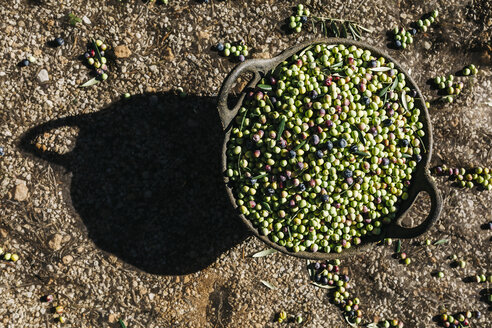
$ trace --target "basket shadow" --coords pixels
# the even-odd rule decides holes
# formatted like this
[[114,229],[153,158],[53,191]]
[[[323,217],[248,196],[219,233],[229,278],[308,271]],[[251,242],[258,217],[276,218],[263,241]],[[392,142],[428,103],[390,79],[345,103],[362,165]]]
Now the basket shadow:
[[[125,262],[145,272],[166,275],[178,275],[196,272],[208,266],[225,251],[244,240],[248,234],[231,205],[226,193],[221,170],[221,148],[224,137],[215,104],[215,98],[192,96],[182,97],[169,93],[142,95],[119,101],[96,113],[59,119],[42,124],[28,131],[22,138],[19,146],[24,150],[70,171],[71,181],[68,185],[72,207],[80,217],[89,237],[99,248],[116,256]],[[79,130],[74,149],[70,153],[63,155],[48,151],[41,152],[34,145],[35,137],[64,126],[76,126]]]

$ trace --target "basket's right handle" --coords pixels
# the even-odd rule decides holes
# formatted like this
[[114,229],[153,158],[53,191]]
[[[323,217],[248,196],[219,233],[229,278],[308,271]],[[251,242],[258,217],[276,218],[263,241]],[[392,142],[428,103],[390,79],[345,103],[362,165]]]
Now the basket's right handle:
[[253,79],[248,84],[246,88],[250,88],[255,87],[258,82],[261,78],[260,72],[263,73],[269,69],[275,63],[275,59],[249,59],[234,68],[234,70],[230,72],[220,90],[218,100],[218,111],[224,130],[226,130],[236,115],[246,95],[245,91],[242,93],[236,105],[230,110],[227,103],[228,97],[236,81],[241,74],[248,72],[254,73]]
[[429,213],[426,219],[420,224],[418,226],[409,228],[401,226],[399,223],[395,223],[389,227],[385,237],[396,238],[413,238],[418,236],[426,232],[432,225],[436,221],[440,214],[442,209],[442,198],[440,194],[432,177],[429,174],[427,169],[424,174],[424,178],[417,194],[420,192],[424,191],[428,193],[431,199],[431,208]]

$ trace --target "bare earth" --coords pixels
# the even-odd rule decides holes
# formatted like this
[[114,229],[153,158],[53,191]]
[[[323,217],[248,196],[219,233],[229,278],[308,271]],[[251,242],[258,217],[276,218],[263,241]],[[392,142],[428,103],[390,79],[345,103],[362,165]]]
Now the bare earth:
[[[193,1],[170,0],[169,6],[147,5],[139,1],[25,0],[0,1],[0,104],[0,143],[6,154],[0,158],[0,248],[21,255],[17,263],[0,260],[0,327],[55,327],[51,306],[39,299],[49,293],[65,307],[66,327],[119,327],[119,317],[130,327],[280,327],[289,325],[274,323],[275,314],[280,310],[303,315],[306,327],[347,327],[339,309],[329,302],[327,291],[310,285],[305,261],[281,254],[255,259],[250,256],[266,247],[241,225],[226,197],[220,170],[220,150],[223,135],[216,109],[216,97],[223,79],[236,64],[218,56],[210,47],[220,41],[233,41],[243,38],[253,50],[252,57],[268,58],[301,41],[321,35],[308,32],[287,36],[281,28],[296,1],[211,1],[207,6]],[[480,165],[492,167],[492,70],[491,66],[492,4],[487,0],[411,1],[383,0],[305,1],[313,14],[354,20],[375,31],[362,40],[382,48],[406,67],[431,102],[437,95],[426,82],[431,77],[453,73],[473,62],[481,68],[478,76],[466,80],[464,93],[450,106],[432,105],[430,110],[435,142],[432,164],[469,167]],[[352,293],[360,297],[365,323],[380,318],[400,318],[407,327],[436,327],[432,319],[445,306],[450,312],[481,310],[482,319],[472,319],[472,327],[491,327],[490,305],[479,298],[486,284],[468,283],[464,278],[491,270],[491,232],[480,227],[492,219],[492,193],[457,189],[442,178],[436,179],[444,200],[443,214],[430,231],[415,240],[403,240],[403,248],[414,261],[408,267],[398,263],[391,247],[377,247],[371,252],[342,262],[343,271],[350,274],[353,284]],[[110,60],[110,79],[90,88],[77,88],[91,76],[80,58],[90,37],[101,38],[111,46],[126,45],[131,52],[130,58]],[[387,48],[387,31],[397,25],[406,25],[435,8],[440,9],[439,23],[403,52]],[[404,224],[415,225],[428,213],[428,198],[421,197]],[[466,269],[452,268],[448,257],[453,254],[467,261]],[[66,17],[69,12],[88,19],[72,28]],[[424,240],[450,239],[448,244],[428,247],[420,246]],[[38,61],[22,69],[16,64],[32,53]],[[61,35],[67,43],[62,47],[52,48],[46,43]],[[41,84],[37,77],[42,68],[48,71],[49,81]],[[259,282],[264,279],[279,288],[271,291]],[[189,95],[181,97],[172,91],[181,86]],[[439,269],[446,274],[442,280],[430,275]],[[120,99],[125,92],[133,94],[130,100]]]

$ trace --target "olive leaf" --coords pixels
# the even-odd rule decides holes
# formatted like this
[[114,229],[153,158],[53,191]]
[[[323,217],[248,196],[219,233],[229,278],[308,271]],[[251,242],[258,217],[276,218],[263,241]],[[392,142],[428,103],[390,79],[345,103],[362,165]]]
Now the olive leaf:
[[361,156],[370,157],[371,155],[367,152],[359,151],[355,151],[354,153],[359,155]]
[[122,319],[119,319],[119,323],[121,327],[122,328],[127,328],[125,324]]
[[258,175],[254,177],[250,178],[255,180],[263,178],[264,177],[268,176],[269,175],[267,173],[259,175]]
[[370,323],[365,326],[367,328],[379,328],[378,324],[376,323]]
[[255,258],[267,256],[273,254],[277,252],[278,251],[273,248],[270,248],[256,253],[251,256],[254,258]]
[[311,45],[305,48],[300,52],[298,56],[300,57],[304,55],[305,53],[306,52],[315,46],[313,45],[315,44],[311,44]]
[[241,122],[240,131],[242,131],[246,116],[249,109],[248,107],[246,110],[247,111],[245,111]]
[[360,29],[359,30],[359,25],[355,24],[353,24],[353,26],[354,30],[359,34],[357,35],[362,35],[362,33]]
[[263,84],[258,84],[257,86],[258,88],[263,90],[266,91],[271,91],[273,89],[271,85]]
[[334,64],[330,66],[330,69],[339,68],[337,67],[342,67],[343,65],[343,61],[341,61],[339,62]]
[[315,282],[314,283],[313,281],[309,283],[317,287],[325,289],[334,289],[338,287],[336,286],[332,286],[319,284]]
[[407,112],[408,110],[408,106],[406,98],[406,93],[404,89],[401,93],[401,100],[403,107]]
[[358,325],[354,323],[350,322],[349,318],[346,316],[344,316],[345,319],[348,324],[352,327],[358,327]]
[[[359,133],[359,139],[361,143],[365,146],[366,144],[363,133],[362,132],[357,125],[351,125],[355,127],[355,128]],[[362,155],[365,156],[367,155]]]
[[79,86],[80,88],[87,87],[100,83],[100,80],[96,77],[94,77],[83,84]]
[[376,72],[383,72],[391,70],[391,68],[386,66],[381,67],[369,68],[371,71]]
[[341,25],[342,29],[341,35],[343,38],[347,38],[348,36],[348,32],[344,21]]
[[269,212],[272,212],[271,208],[269,204],[265,202],[262,202],[261,205],[266,208]]
[[441,239],[433,243],[433,245],[439,245],[447,243],[449,240],[447,239]]
[[314,275],[314,271],[311,267],[311,262],[308,258],[307,263],[307,268],[310,280],[311,279],[313,279]]
[[361,38],[360,34],[356,31],[352,24],[353,23],[348,23],[348,26],[353,38],[355,39],[353,40],[357,40],[361,39]]
[[333,21],[332,20],[330,25],[332,32],[335,37],[339,37],[340,35],[339,30],[335,22]]
[[101,53],[100,55],[99,49],[97,45],[95,40],[93,39],[92,38],[92,42],[93,48],[94,48],[98,59],[101,64],[102,64]]
[[291,230],[290,232],[290,227],[287,227],[287,231],[289,236],[289,241],[293,240],[292,239]]
[[297,145],[293,150],[296,151],[303,146],[304,146],[304,145],[307,141],[308,140],[304,140],[304,141]]
[[82,22],[82,19],[75,15],[76,14],[70,13],[68,15],[69,23],[70,25],[75,26],[79,23]]
[[412,158],[412,155],[405,153],[401,155],[403,156],[402,157],[409,159]]
[[393,91],[395,89],[399,82],[399,80],[398,76],[396,76],[394,81],[390,89],[390,91]]
[[398,240],[396,245],[396,249],[395,251],[396,253],[400,253],[401,251],[401,240]]
[[360,25],[356,25],[358,28],[369,33],[372,33],[373,31],[372,29],[364,28],[364,27]]
[[267,287],[272,290],[277,290],[278,288],[270,283],[266,281],[262,280],[260,280],[261,283]]
[[280,123],[279,128],[277,135],[276,141],[277,140],[278,141],[283,133],[285,128],[286,118],[284,117]]

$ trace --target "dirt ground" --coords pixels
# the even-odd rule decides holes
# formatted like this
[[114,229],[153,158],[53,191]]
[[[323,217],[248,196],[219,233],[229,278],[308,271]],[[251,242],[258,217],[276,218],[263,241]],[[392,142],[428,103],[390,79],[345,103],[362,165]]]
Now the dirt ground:
[[[0,247],[21,257],[16,263],[0,260],[0,327],[56,327],[51,305],[40,299],[50,293],[65,309],[66,327],[119,327],[118,319],[123,319],[129,327],[274,327],[299,325],[274,323],[275,314],[282,310],[305,317],[304,327],[347,327],[339,309],[329,302],[328,292],[310,285],[305,261],[280,254],[254,259],[251,255],[267,247],[248,232],[235,214],[224,190],[220,169],[222,131],[216,108],[217,94],[223,80],[236,63],[220,57],[212,48],[217,42],[243,39],[253,49],[251,58],[270,58],[295,43],[321,36],[308,30],[293,35],[284,33],[282,26],[297,1],[210,1],[209,5],[193,1],[169,0],[168,6],[147,4],[140,1],[24,0],[0,1],[0,104],[0,145],[6,152],[0,159]],[[492,69],[491,65],[492,5],[488,0],[462,1],[302,0],[316,15],[354,20],[375,31],[364,35],[363,41],[382,48],[401,63],[416,80],[431,105],[434,140],[433,165],[444,163],[458,167],[492,166]],[[442,177],[435,178],[444,200],[442,215],[428,233],[412,240],[402,240],[403,248],[414,262],[406,267],[392,257],[393,247],[375,247],[372,251],[342,262],[342,271],[351,274],[353,295],[358,295],[366,324],[380,318],[399,318],[408,327],[437,327],[433,319],[444,307],[451,313],[469,310],[482,312],[482,319],[471,319],[472,327],[491,327],[490,305],[482,299],[488,284],[469,283],[467,277],[491,271],[491,232],[480,227],[491,220],[492,192],[456,189]],[[91,76],[80,57],[91,37],[102,39],[111,46],[126,45],[132,54],[127,58],[111,58],[109,79],[95,87],[77,88]],[[453,104],[444,106],[433,102],[438,96],[428,83],[429,78],[454,73],[471,62],[480,67],[479,75],[466,79],[465,90]],[[408,24],[436,7],[441,12],[437,26],[416,37],[416,42],[403,52],[388,48],[388,29]],[[429,198],[421,196],[404,224],[415,225],[426,216]],[[454,254],[468,263],[465,269],[452,267],[449,257]],[[421,245],[424,240],[449,239],[447,244],[426,247]],[[66,19],[70,12],[84,19],[74,28]],[[66,41],[63,47],[51,47],[48,42],[61,35]],[[38,60],[22,69],[17,64],[32,54]],[[279,288],[271,291],[259,281],[264,279]],[[50,79],[41,83],[38,74],[45,69]],[[431,275],[439,270],[446,274],[441,280]],[[181,86],[188,95],[182,96],[174,91]],[[132,93],[131,99],[121,99],[125,92]]]

